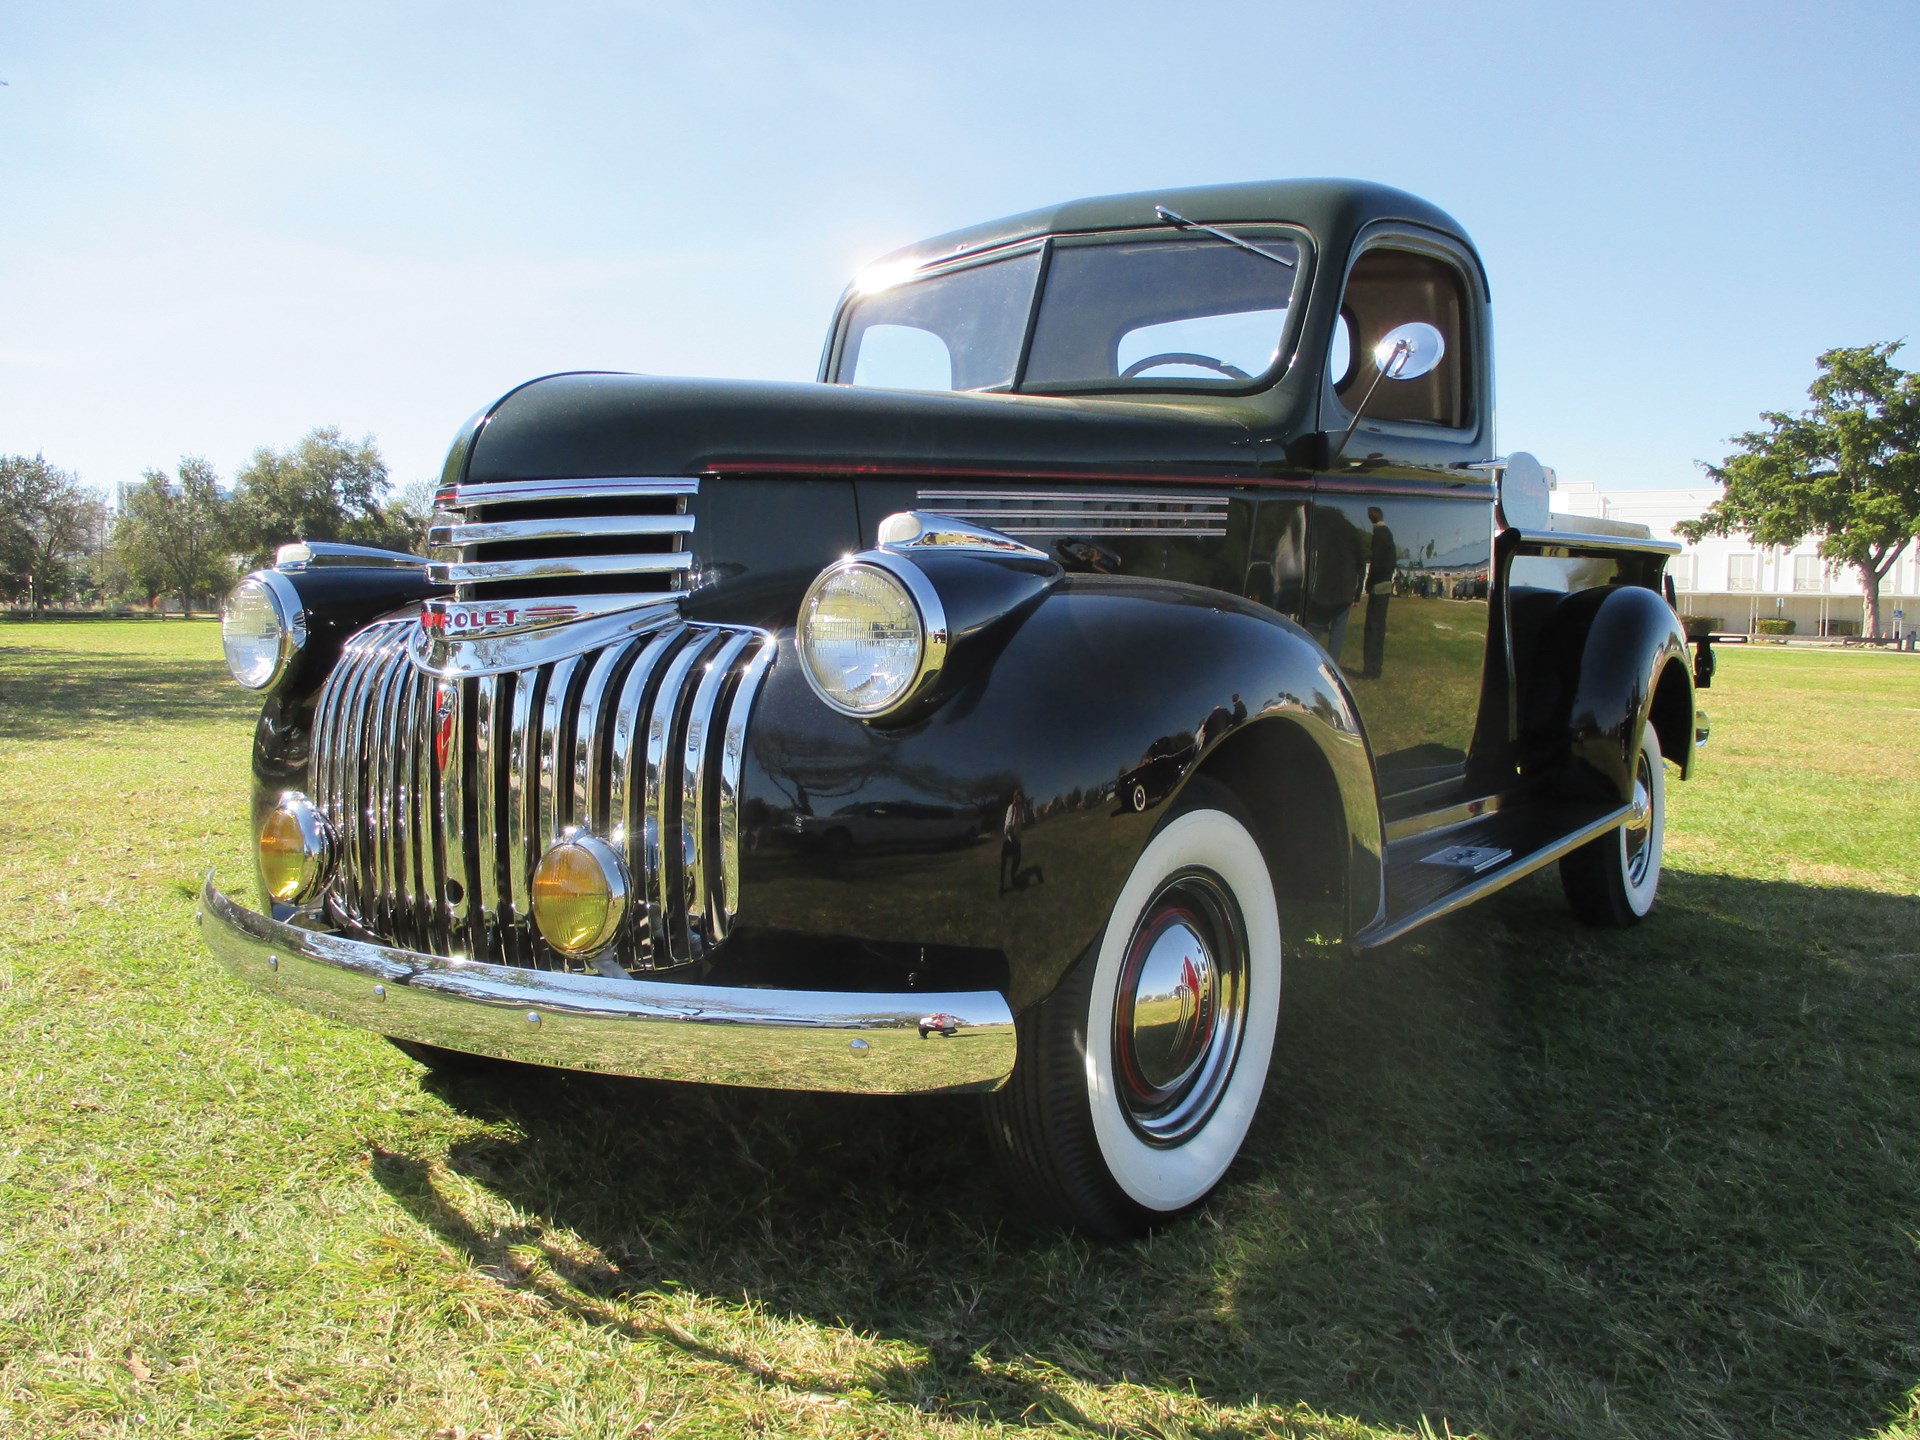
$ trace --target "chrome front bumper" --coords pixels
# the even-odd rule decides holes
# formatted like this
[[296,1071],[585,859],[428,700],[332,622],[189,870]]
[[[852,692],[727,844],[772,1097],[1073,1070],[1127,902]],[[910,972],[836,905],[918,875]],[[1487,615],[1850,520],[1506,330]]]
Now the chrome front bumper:
[[745,989],[549,972],[440,957],[362,941],[269,919],[223,895],[207,876],[198,921],[209,949],[227,970],[263,992],[309,1012],[388,1035],[461,1051],[558,1067],[654,1078],[786,1089],[892,1094],[994,1090],[1011,1074],[1016,1050],[1013,1016],[998,991],[882,993]]

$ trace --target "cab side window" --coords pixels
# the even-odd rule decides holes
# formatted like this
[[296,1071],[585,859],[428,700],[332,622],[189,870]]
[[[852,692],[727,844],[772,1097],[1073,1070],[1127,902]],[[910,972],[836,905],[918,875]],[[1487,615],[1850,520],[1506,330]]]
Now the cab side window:
[[1352,412],[1376,377],[1371,348],[1397,325],[1420,320],[1436,327],[1446,339],[1446,356],[1431,373],[1414,381],[1381,384],[1367,407],[1370,418],[1462,428],[1472,419],[1469,305],[1465,279],[1454,265],[1436,256],[1381,244],[1364,252],[1351,269],[1335,338],[1330,376],[1337,397]]

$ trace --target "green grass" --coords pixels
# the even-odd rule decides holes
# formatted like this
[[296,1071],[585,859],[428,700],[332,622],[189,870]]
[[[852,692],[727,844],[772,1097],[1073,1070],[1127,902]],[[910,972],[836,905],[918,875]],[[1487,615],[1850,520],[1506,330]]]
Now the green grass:
[[1309,953],[1292,966],[1276,1073],[1244,1160],[1200,1213],[1137,1245],[1097,1246],[1033,1225],[996,1189],[966,1103],[755,1094],[519,1071],[462,1087],[433,1079],[378,1040],[266,1004],[216,970],[192,936],[192,894],[209,863],[237,877],[252,705],[225,679],[213,626],[9,625],[0,635],[0,1351],[0,1434],[10,1436],[969,1435],[1040,1426],[1078,1435],[1920,1436],[1920,661],[1893,655],[1724,649],[1712,741],[1695,782],[1670,787],[1669,871],[1654,919],[1626,935],[1579,928],[1544,875],[1364,961]]

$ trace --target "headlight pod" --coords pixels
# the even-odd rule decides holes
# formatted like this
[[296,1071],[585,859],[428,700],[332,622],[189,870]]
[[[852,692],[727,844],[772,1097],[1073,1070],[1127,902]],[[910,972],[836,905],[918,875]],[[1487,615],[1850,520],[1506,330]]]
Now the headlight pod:
[[282,680],[308,640],[304,607],[290,580],[276,571],[264,570],[247,575],[223,602],[221,618],[223,645],[229,671],[238,683],[251,690],[266,690]]
[[840,714],[872,720],[896,712],[934,685],[945,662],[950,638],[944,609],[931,582],[915,564],[880,551],[847,558],[826,570],[813,583],[802,602],[797,627],[797,643],[807,680],[822,702]]

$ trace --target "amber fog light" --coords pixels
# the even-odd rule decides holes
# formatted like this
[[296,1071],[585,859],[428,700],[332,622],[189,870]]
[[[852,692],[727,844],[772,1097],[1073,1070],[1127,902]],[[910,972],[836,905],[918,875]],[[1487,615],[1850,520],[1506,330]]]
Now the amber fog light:
[[596,837],[575,830],[567,832],[546,851],[536,867],[531,884],[532,915],[542,936],[559,952],[572,957],[588,956],[605,948],[616,934],[626,908],[627,887],[623,863],[612,847]]
[[323,889],[331,872],[334,855],[333,833],[326,819],[303,794],[287,792],[263,824],[258,841],[258,863],[263,886],[271,899],[290,904],[308,899]]

